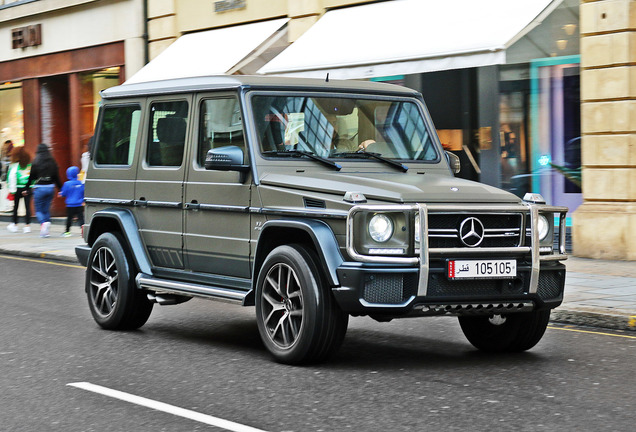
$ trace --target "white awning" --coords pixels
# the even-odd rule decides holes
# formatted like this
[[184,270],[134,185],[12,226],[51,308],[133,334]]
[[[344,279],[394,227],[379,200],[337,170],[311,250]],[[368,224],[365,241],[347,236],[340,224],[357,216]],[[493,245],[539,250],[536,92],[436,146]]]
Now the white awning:
[[329,11],[295,42],[257,72],[265,74],[324,78],[330,72],[330,77],[346,79],[367,78],[482,66],[505,63],[505,50],[542,21],[562,0],[394,0]]
[[161,53],[125,82],[126,84],[153,81],[165,79],[224,74],[233,72],[253,60],[281,39],[281,29],[288,22],[287,18],[279,19],[187,34],[179,38]]

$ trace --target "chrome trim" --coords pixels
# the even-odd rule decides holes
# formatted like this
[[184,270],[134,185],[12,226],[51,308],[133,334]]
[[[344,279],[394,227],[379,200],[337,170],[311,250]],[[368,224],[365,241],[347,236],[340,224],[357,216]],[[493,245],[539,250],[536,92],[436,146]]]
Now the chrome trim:
[[[418,204],[418,209],[421,227],[420,237],[419,264],[420,268],[419,275],[419,280],[417,292],[419,296],[426,296],[427,294],[428,282],[430,265],[429,262],[428,235],[428,210],[426,205],[422,204]],[[415,229],[419,229],[416,226]]]
[[162,293],[179,294],[184,294],[233,302],[242,304],[248,292],[239,292],[225,288],[208,286],[199,284],[178,282],[164,279],[160,279],[141,274],[136,277],[137,286],[142,289],[146,289]]
[[144,201],[141,205],[148,207],[172,208],[177,209],[182,209],[183,207],[183,203],[179,202],[173,202],[153,201]]
[[98,198],[89,197],[84,200],[85,204],[110,204],[114,205],[133,206],[135,202],[134,200],[113,199],[107,198]]
[[250,207],[244,206],[225,205],[205,204],[199,204],[197,209],[208,211],[228,212],[249,213],[250,211]]
[[531,294],[536,294],[538,289],[538,284],[540,268],[540,249],[539,251],[540,244],[538,227],[539,209],[537,205],[529,204],[530,212],[530,217],[532,233],[531,238],[531,256],[532,258],[531,273],[528,292]]
[[509,256],[527,254],[531,252],[531,247],[484,247],[480,248],[429,248],[429,255],[443,255],[447,254],[462,255],[481,255],[490,254],[511,255]]

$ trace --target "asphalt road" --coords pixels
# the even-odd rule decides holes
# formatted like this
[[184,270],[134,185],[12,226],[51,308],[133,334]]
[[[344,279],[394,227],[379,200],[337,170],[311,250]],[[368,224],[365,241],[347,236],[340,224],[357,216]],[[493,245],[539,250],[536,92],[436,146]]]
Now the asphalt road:
[[138,332],[114,332],[102,330],[91,319],[83,291],[84,270],[74,265],[0,256],[0,431],[208,431],[417,431],[440,430],[588,431],[633,430],[636,413],[635,335],[602,330],[551,325],[542,341],[531,352],[514,355],[488,355],[475,351],[463,337],[455,318],[408,319],[381,324],[367,318],[353,318],[341,351],[327,364],[293,368],[272,362],[260,341],[252,309],[202,300],[166,307],[156,306],[148,323]]

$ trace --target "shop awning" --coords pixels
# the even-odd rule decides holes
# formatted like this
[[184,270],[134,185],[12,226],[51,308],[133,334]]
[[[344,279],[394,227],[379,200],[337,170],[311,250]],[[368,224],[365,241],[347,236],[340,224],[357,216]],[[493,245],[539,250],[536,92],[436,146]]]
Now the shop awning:
[[525,0],[521,1],[501,0],[394,0],[333,10],[325,13],[307,32],[261,69],[258,73],[323,78],[329,73],[330,77],[348,79],[379,77],[500,64],[505,63],[505,50],[542,21],[563,0]]
[[286,28],[287,18],[279,19],[187,34],[179,38],[154,59],[126,81],[126,84],[153,81],[164,79],[233,73],[253,62],[257,64],[255,71],[272,58],[273,54],[268,57],[268,52],[283,42],[276,54],[286,46]]

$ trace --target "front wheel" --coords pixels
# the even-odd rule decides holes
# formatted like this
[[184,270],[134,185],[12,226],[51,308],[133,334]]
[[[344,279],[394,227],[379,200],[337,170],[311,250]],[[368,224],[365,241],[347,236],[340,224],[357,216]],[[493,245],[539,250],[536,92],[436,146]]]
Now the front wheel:
[[96,241],[92,247],[89,258],[86,274],[86,291],[90,310],[95,320],[102,328],[116,330],[131,330],[141,327],[149,318],[153,305],[147,298],[144,292],[136,288],[134,282],[134,271],[129,256],[124,248],[121,236],[113,233],[104,233]]
[[348,323],[348,315],[340,310],[316,265],[317,257],[313,251],[301,245],[278,246],[268,255],[259,272],[256,289],[256,315],[259,332],[264,344],[277,361],[289,364],[297,364],[324,360],[336,351],[343,341]]
[[459,321],[462,331],[471,344],[482,351],[491,352],[519,352],[527,350],[535,346],[541,339],[548,325],[551,310],[544,310],[525,313],[516,313],[507,315],[481,316],[460,316]]

